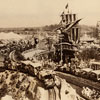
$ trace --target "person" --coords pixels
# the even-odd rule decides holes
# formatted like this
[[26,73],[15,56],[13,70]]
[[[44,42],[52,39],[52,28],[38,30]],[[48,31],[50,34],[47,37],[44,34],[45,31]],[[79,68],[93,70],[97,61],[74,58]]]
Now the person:
[[63,60],[60,60],[59,64],[62,65],[63,65]]
[[64,62],[64,67],[67,68],[67,64],[65,63]]

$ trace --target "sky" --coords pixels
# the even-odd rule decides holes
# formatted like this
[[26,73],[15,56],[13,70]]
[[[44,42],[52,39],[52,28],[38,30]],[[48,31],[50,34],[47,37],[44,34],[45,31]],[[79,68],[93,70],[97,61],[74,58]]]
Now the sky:
[[34,27],[47,25],[54,24],[58,24],[60,21],[61,20],[60,15],[63,11],[67,3],[69,4],[69,9],[72,13],[76,13],[78,14],[78,18],[83,18],[80,24],[91,25],[96,25],[97,21],[100,21],[100,0],[0,0],[0,27]]

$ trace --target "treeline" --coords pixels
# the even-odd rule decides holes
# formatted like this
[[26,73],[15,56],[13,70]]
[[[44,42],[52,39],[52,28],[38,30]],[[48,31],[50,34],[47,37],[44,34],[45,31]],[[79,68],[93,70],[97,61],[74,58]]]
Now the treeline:
[[53,31],[61,26],[59,24],[55,24],[53,25],[47,25],[41,28],[45,31]]
[[[48,32],[49,31],[53,32],[51,31],[53,31],[60,27],[60,25],[58,24],[51,24],[53,25],[48,25],[40,27],[27,27],[23,28],[25,27],[21,28],[0,28],[0,32],[12,32],[10,31],[17,33],[24,33],[22,34],[26,33],[24,34],[29,33],[27,34],[33,33],[37,33],[43,31],[41,32],[46,31]],[[80,36],[81,36],[85,34],[87,34],[91,36],[92,37],[98,38],[98,31],[96,27],[97,26],[80,25],[79,24],[80,32]]]
[[98,39],[99,33],[98,35],[98,31],[96,27],[97,26],[91,26],[85,25],[81,25],[79,26],[81,31],[80,32],[80,36],[84,35],[85,34],[89,35],[90,36]]
[[100,48],[94,47],[90,48],[87,48],[83,50],[82,51],[80,54],[82,60],[87,61],[92,60],[90,59],[95,59],[96,61],[100,61]]
[[[97,26],[93,26],[83,25],[79,25],[80,31],[80,36],[81,36],[85,34],[87,34],[91,36],[91,37],[98,38],[99,34],[98,35],[98,31],[96,27]],[[52,31],[60,27],[60,25],[56,24],[52,25],[47,25],[43,27],[42,28],[43,31]]]

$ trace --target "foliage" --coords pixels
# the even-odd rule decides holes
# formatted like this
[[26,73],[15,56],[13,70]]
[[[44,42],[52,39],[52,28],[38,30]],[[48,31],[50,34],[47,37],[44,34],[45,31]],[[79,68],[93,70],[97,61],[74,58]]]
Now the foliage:
[[100,60],[100,52],[98,48],[96,47],[90,47],[92,48],[87,48],[82,51],[81,54],[80,54],[82,59],[87,61],[91,59]]
[[59,24],[55,24],[53,25],[47,25],[41,28],[45,31],[52,31],[60,27],[60,25]]
[[46,43],[45,44],[47,45],[49,52],[51,50],[53,42],[53,40],[49,38],[46,38]]

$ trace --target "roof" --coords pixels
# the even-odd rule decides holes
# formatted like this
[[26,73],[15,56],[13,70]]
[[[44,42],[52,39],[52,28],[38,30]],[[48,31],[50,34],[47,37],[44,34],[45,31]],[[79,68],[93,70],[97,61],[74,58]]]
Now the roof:
[[43,70],[38,73],[43,77],[47,75],[55,74],[56,73],[52,70]]
[[90,62],[90,64],[95,64],[100,65],[100,62],[97,62],[93,61],[95,62]]
[[34,55],[41,53],[46,51],[47,50],[35,49],[30,49],[32,50],[27,50],[27,52],[24,52],[23,55],[25,58],[33,58]]
[[100,70],[93,70],[95,71],[90,71],[96,74],[100,74]]
[[43,65],[40,63],[34,63],[32,62],[29,64],[35,67],[38,67]]
[[79,21],[83,19],[79,19],[69,25],[65,30],[66,31],[67,31],[77,24],[78,24]]
[[13,32],[7,32],[9,33],[1,32],[0,33],[0,41],[2,39],[7,40],[14,39],[15,40],[19,40],[23,38],[19,35]]
[[90,68],[84,68],[80,70],[88,72],[94,70]]

